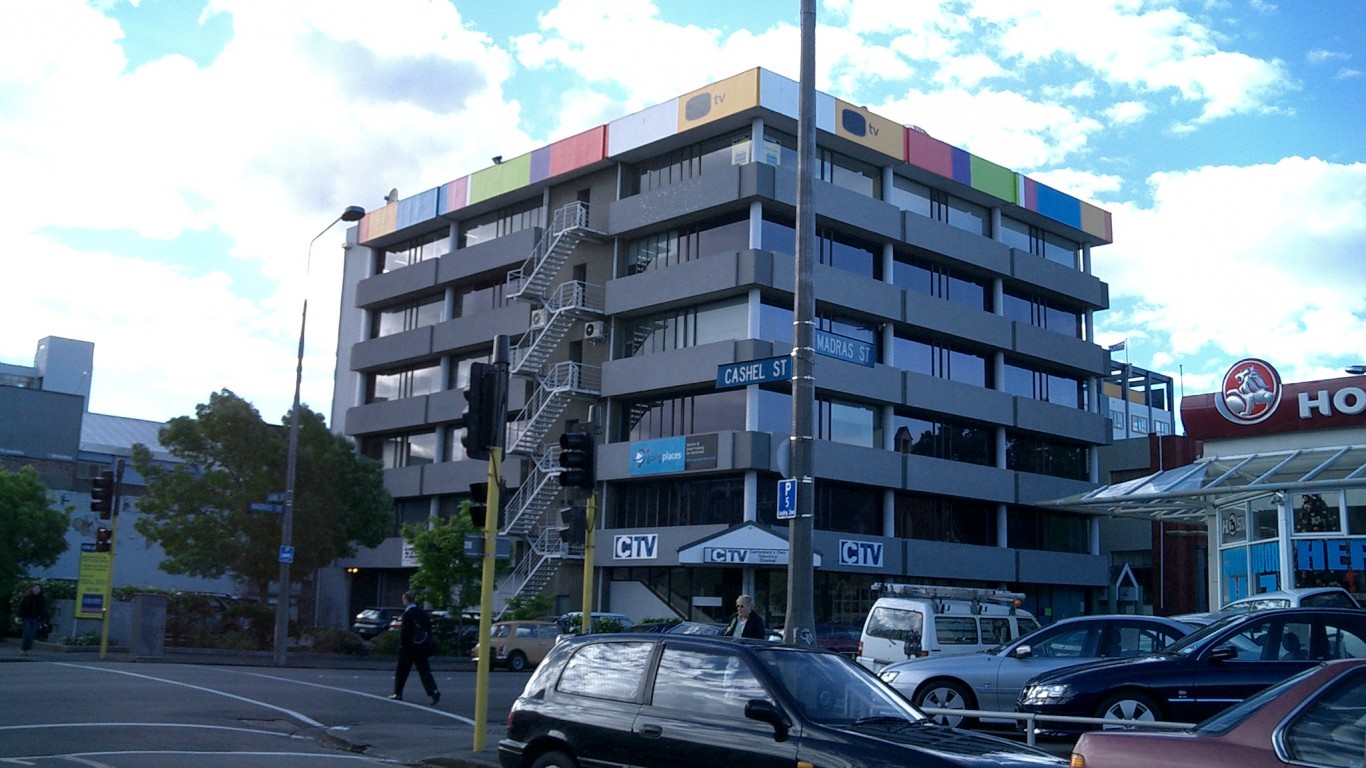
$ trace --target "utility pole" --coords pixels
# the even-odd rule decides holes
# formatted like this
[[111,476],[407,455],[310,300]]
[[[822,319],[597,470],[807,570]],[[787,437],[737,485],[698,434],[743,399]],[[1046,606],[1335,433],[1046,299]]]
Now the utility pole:
[[814,289],[815,215],[813,207],[813,176],[816,154],[815,85],[816,0],[801,0],[801,15],[796,220],[796,283],[794,293],[794,345],[793,352],[791,467],[796,483],[796,514],[789,522],[789,552],[787,596],[784,643],[814,646],[813,526],[814,495],[814,327],[815,312]]

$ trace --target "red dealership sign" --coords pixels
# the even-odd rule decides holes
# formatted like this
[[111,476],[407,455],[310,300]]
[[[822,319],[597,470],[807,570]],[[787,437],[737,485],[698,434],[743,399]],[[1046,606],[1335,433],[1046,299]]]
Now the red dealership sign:
[[1181,416],[1187,435],[1196,439],[1230,438],[1342,427],[1366,427],[1366,380],[1352,377],[1284,384],[1274,367],[1262,360],[1250,358],[1235,363],[1224,376],[1221,392],[1188,396],[1182,399]]

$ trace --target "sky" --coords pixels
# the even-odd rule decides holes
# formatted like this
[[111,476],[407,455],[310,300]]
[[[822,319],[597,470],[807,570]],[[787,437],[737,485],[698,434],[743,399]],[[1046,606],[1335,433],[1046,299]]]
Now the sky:
[[[56,336],[95,342],[90,411],[160,421],[187,414],[225,387],[253,403],[268,422],[280,423],[292,400],[302,303],[309,305],[302,400],[330,415],[345,226],[328,227],[349,204],[378,209],[391,188],[405,198],[486,167],[494,155],[513,157],[756,66],[798,79],[800,0],[294,0],[5,0],[0,36],[0,196],[7,268],[0,278],[0,362],[31,366],[39,339]],[[1092,250],[1093,273],[1109,285],[1110,309],[1096,314],[1095,342],[1126,345],[1115,357],[1178,378],[1178,394],[1214,392],[1229,365],[1247,355],[1270,361],[1288,382],[1338,377],[1346,365],[1366,362],[1366,2],[1304,0],[817,0],[816,87],[1111,211],[1115,243]]]

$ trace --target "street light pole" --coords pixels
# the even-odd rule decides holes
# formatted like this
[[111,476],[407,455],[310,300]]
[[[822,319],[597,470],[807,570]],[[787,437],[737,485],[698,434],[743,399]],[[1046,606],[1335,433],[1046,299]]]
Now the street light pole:
[[[305,286],[305,297],[303,301],[297,355],[296,375],[289,430],[285,493],[285,502],[282,527],[282,542],[279,555],[279,570],[274,634],[275,664],[282,667],[286,665],[290,593],[290,566],[292,562],[292,530],[295,493],[301,399],[302,366],[304,357],[307,308],[307,291]],[[310,241],[306,263],[305,282],[311,265],[311,255],[314,243],[340,221],[353,222],[358,221],[365,216],[365,210],[359,206],[349,206]]]

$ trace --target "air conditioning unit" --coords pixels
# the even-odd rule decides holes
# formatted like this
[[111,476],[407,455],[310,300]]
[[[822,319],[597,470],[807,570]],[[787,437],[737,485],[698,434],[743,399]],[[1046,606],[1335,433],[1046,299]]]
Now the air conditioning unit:
[[602,321],[589,321],[584,324],[584,339],[592,341],[600,341],[605,339],[606,335],[606,323]]
[[532,310],[530,316],[530,328],[544,328],[548,323],[550,316],[550,310],[542,308]]

